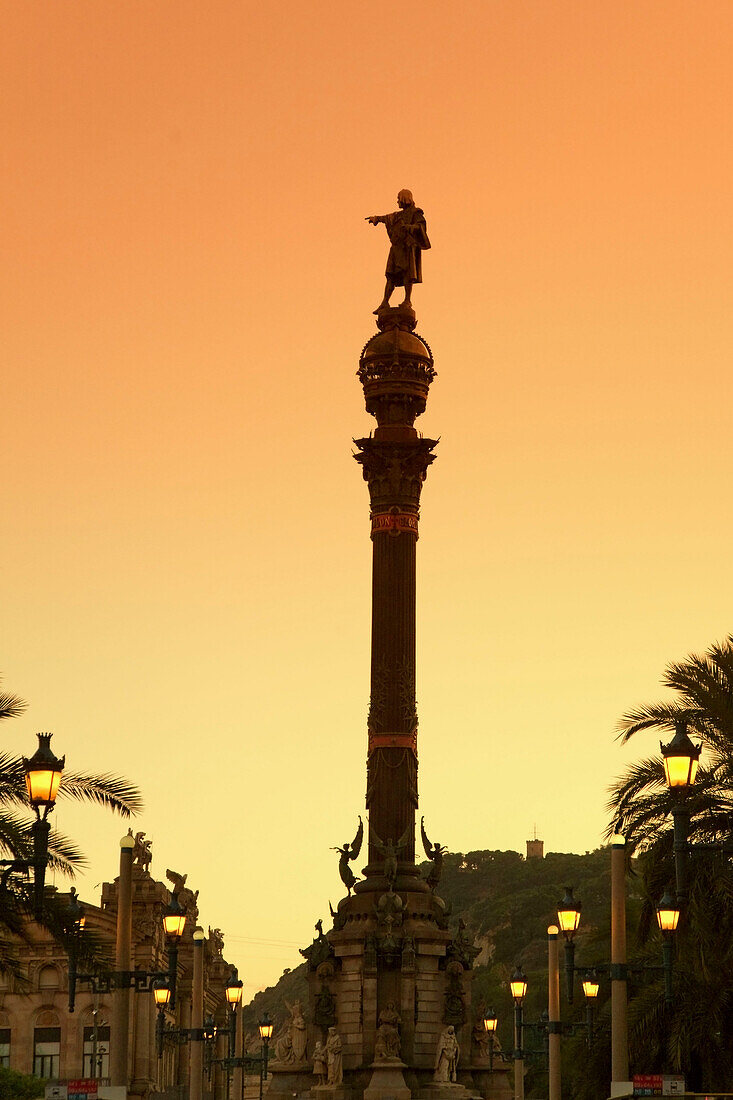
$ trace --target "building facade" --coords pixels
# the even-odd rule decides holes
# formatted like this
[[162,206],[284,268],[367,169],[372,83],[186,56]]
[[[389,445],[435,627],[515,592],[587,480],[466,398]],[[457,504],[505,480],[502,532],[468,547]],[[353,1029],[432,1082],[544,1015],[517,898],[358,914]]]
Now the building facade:
[[[64,947],[42,926],[29,920],[22,937],[6,934],[16,970],[0,972],[0,1064],[17,1071],[59,1081],[96,1077],[102,1087],[110,1078],[112,992],[94,991],[85,979],[77,980],[74,1012],[69,1011],[69,957]],[[128,1055],[128,1096],[142,1099],[155,1094],[163,1100],[181,1100],[189,1094],[189,1042],[174,1033],[191,1027],[193,951],[193,935],[198,919],[197,895],[184,886],[176,892],[188,916],[178,952],[176,1004],[174,1010],[166,1009],[163,1054],[159,1058],[157,1038],[158,1014],[151,991],[135,993],[131,998]],[[168,953],[162,918],[171,901],[171,888],[150,874],[150,849],[141,844],[133,865],[132,914],[132,969],[158,973],[168,970]],[[224,940],[219,930],[210,928],[204,942],[204,1016],[213,1018],[217,1031],[212,1041],[205,1044],[204,1095],[214,1100],[225,1100],[226,1076],[218,1061],[226,1056],[228,1039],[225,990],[232,968],[223,957]],[[82,935],[96,938],[114,970],[118,882],[103,883],[98,905],[84,902],[85,924]],[[79,962],[80,975],[89,968]],[[175,876],[179,887],[186,876]],[[59,895],[62,904],[70,895]]]

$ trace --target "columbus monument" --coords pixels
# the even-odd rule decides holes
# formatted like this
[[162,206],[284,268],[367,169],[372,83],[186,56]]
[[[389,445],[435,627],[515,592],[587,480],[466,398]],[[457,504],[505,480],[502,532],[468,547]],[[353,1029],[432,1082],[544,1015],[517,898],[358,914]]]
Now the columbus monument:
[[[293,1055],[295,1027],[286,1028],[275,1057],[270,1095],[310,1092],[314,1100],[403,1100],[510,1096],[506,1072],[497,1054],[491,1058],[471,995],[472,966],[478,951],[461,920],[456,925],[439,893],[443,846],[429,837],[421,817],[420,834],[428,871],[416,862],[416,816],[418,808],[418,724],[415,695],[416,561],[421,491],[438,442],[417,432],[414,421],[425,412],[429,388],[437,373],[428,343],[417,334],[411,288],[422,280],[422,251],[430,247],[424,214],[408,190],[401,190],[396,212],[367,218],[372,225],[385,224],[390,244],[384,298],[375,311],[377,329],[360,354],[358,372],[368,412],[377,422],[372,433],[356,441],[356,457],[368,486],[373,554],[370,704],[367,725],[366,827],[355,813],[356,836],[337,847],[339,872],[346,894],[331,912],[334,927],[325,934],[320,920],[314,942],[302,952],[308,963],[307,1045]],[[389,301],[396,287],[404,287],[404,302],[393,307]]]

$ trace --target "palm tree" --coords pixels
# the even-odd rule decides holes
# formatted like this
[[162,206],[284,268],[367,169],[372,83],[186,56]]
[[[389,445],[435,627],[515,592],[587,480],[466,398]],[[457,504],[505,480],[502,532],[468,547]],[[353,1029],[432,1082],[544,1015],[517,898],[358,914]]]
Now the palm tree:
[[[711,646],[703,656],[693,655],[666,668],[662,683],[676,692],[674,699],[637,708],[623,717],[617,729],[624,744],[642,730],[657,729],[665,740],[681,718],[705,749],[694,785],[683,796],[667,789],[661,756],[647,758],[631,766],[612,788],[609,806],[613,819],[607,832],[623,831],[631,851],[636,853],[646,899],[638,930],[640,951],[650,952],[655,903],[674,880],[674,856],[670,815],[677,799],[684,796],[690,815],[690,839],[695,843],[716,844],[730,840],[733,827],[733,635]],[[718,851],[697,851],[690,862],[689,895],[676,937],[675,996],[673,1007],[665,1006],[661,982],[645,985],[630,1004],[632,1062],[637,1051],[639,1071],[650,1064],[688,1073],[688,1087],[723,1088],[733,1072],[733,876],[728,858]]]
[[[27,861],[32,858],[34,815],[29,806],[22,757],[0,752],[0,854],[10,859]],[[91,802],[108,808],[126,819],[142,810],[142,800],[138,788],[124,779],[109,774],[93,775],[78,773],[63,773],[57,797]],[[21,935],[30,913],[28,882],[12,870],[4,876],[0,888],[0,927]],[[48,865],[72,879],[76,869],[83,865],[84,857],[76,845],[56,829],[50,833],[48,849]],[[18,696],[2,693],[0,697],[0,720],[20,716],[28,705]],[[47,922],[54,932],[63,924],[57,906],[50,905]],[[8,958],[0,941],[0,969]]]
[[[677,699],[640,707],[628,713],[619,723],[620,738],[624,744],[640,731],[657,728],[661,733],[674,730],[676,720],[685,719],[691,733],[699,735],[705,752],[695,783],[687,797],[693,821],[694,840],[717,841],[729,837],[733,823],[733,636],[728,636],[723,642],[712,645],[704,656],[691,655],[683,662],[670,664],[665,671],[662,683],[679,693]],[[667,790],[661,756],[645,759],[631,766],[612,788],[609,808],[615,816],[608,833],[619,827],[634,848],[646,849],[657,843],[668,830],[668,818],[675,796]]]

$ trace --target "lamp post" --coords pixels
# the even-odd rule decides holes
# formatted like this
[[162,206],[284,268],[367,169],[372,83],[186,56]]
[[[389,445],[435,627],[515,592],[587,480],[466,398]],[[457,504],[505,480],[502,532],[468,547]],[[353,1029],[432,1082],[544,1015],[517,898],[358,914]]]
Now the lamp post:
[[490,1073],[493,1073],[494,1040],[498,1022],[497,1014],[493,1008],[489,1008],[485,1013],[483,1019],[483,1024],[489,1040],[489,1065]]
[[669,1006],[673,1000],[672,969],[674,937],[680,914],[679,905],[667,891],[656,907],[656,913],[659,930],[662,934],[663,948],[663,959],[665,983],[665,1001]]
[[269,1042],[272,1036],[274,1025],[267,1012],[265,1012],[259,1021],[258,1028],[262,1045],[262,1058],[259,1087],[259,1100],[262,1100],[263,1090],[263,1081],[267,1079],[267,1073]]
[[170,1009],[175,1008],[178,965],[178,952],[179,944],[183,935],[187,918],[185,911],[181,906],[177,895],[173,893],[171,900],[163,917],[163,924],[168,947],[169,979],[171,993],[170,1002]]
[[156,1028],[156,1048],[158,1059],[162,1058],[163,1053],[165,1026],[165,1009],[171,1002],[171,991],[169,983],[167,979],[163,978],[155,980],[152,987],[153,998],[157,1009]]
[[515,1100],[524,1100],[524,1063],[523,1040],[523,1005],[528,985],[526,977],[521,967],[517,966],[510,980],[510,988],[515,1008],[515,1044],[513,1053],[515,1066]]
[[38,733],[38,748],[30,759],[23,758],[28,796],[36,816],[33,826],[34,907],[36,920],[42,917],[46,867],[48,856],[48,841],[50,830],[49,815],[53,810],[65,762],[65,757],[57,758],[50,749],[51,733]]
[[574,988],[574,966],[575,950],[574,937],[579,925],[581,913],[581,903],[574,899],[572,886],[566,886],[564,896],[558,904],[557,912],[559,928],[565,939],[565,965],[568,1003],[573,1004]]
[[676,889],[678,904],[683,904],[687,897],[687,864],[691,847],[688,843],[690,816],[685,797],[695,780],[698,771],[701,746],[693,743],[687,732],[687,720],[679,717],[675,722],[675,733],[673,739],[666,745],[660,743],[666,783],[673,795],[672,809]]
[[48,859],[48,844],[50,829],[49,814],[53,811],[66,758],[57,758],[50,749],[51,733],[37,733],[38,748],[30,759],[23,757],[22,762],[29,802],[34,811],[35,817],[31,830],[33,850],[31,859],[20,859],[0,860],[2,870],[0,883],[3,890],[7,887],[8,878],[14,872],[28,872],[32,867],[34,874],[34,918],[40,921],[43,915],[45,876]]
[[587,972],[582,981],[582,986],[584,994],[586,998],[586,1010],[587,1044],[589,1049],[593,1047],[594,1031],[594,1010],[599,991],[599,982],[595,970]]
[[237,968],[232,968],[225,992],[226,1000],[229,1007],[227,1078],[227,1100],[229,1100],[231,1081],[231,1066],[235,1057],[236,1031],[236,1010],[242,999],[243,983],[238,977]]

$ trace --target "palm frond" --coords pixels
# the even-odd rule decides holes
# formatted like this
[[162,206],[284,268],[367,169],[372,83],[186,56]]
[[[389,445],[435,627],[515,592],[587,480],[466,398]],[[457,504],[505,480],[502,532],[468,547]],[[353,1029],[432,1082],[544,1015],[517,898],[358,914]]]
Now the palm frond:
[[63,775],[59,788],[59,797],[65,797],[80,801],[92,802],[116,811],[124,818],[136,815],[143,810],[143,802],[141,793],[137,787],[124,778],[108,774],[94,776],[74,773]]
[[0,720],[17,717],[21,715],[27,708],[27,702],[18,696],[6,693],[0,693]]

